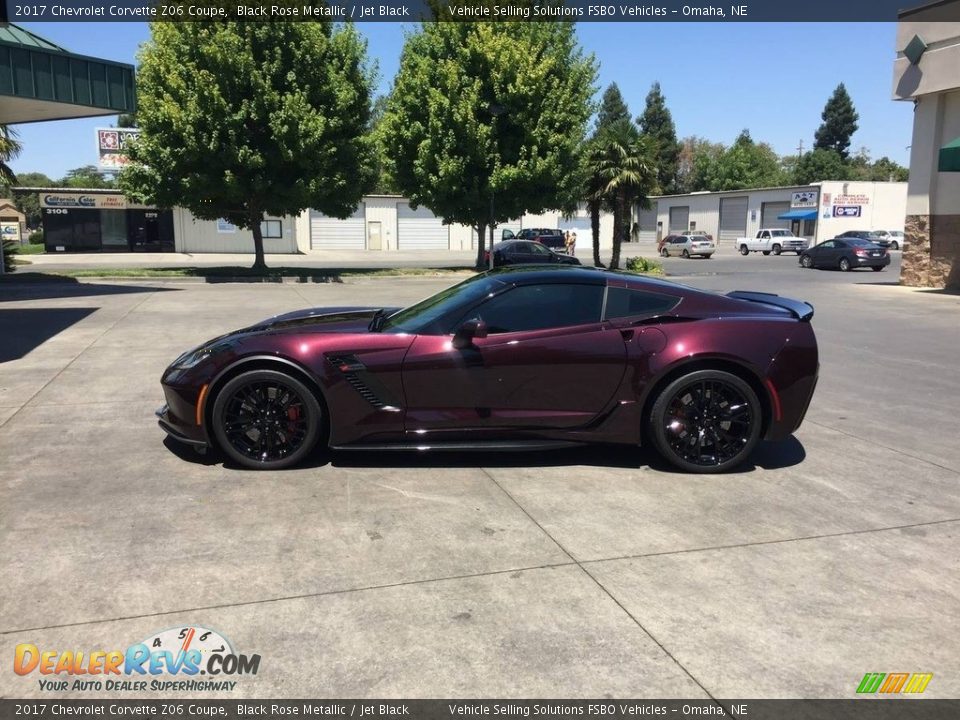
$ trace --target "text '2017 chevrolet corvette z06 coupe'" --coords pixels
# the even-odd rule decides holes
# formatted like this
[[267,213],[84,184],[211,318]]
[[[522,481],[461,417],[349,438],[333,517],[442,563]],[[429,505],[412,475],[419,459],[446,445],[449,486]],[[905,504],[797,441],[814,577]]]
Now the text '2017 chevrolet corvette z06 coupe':
[[818,378],[818,353],[809,304],[769,294],[735,291],[725,296],[631,274],[570,266],[528,266],[480,274],[407,308],[317,308],[288,313],[214,339],[181,355],[162,375],[166,404],[157,412],[160,424],[172,437],[200,448],[216,447],[238,465],[258,469],[278,469],[298,463],[318,445],[340,450],[524,450],[590,443],[651,444],[673,467],[703,473],[730,470],[746,460],[760,439],[782,440],[796,430],[804,417]]

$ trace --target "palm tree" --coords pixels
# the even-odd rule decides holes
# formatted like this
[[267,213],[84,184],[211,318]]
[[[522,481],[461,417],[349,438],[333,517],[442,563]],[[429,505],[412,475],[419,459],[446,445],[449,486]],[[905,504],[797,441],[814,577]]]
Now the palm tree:
[[16,176],[12,169],[8,163],[18,156],[21,150],[21,144],[16,140],[17,135],[14,130],[4,125],[0,125],[0,185],[7,186],[12,185],[16,183]]
[[[603,206],[612,210],[614,217],[612,258],[609,267],[615,269],[619,268],[621,245],[630,229],[631,207],[638,201],[643,202],[655,186],[656,178],[650,143],[648,139],[640,135],[632,123],[624,122],[617,125],[596,139],[596,145],[588,154],[588,203],[595,203],[591,208]],[[597,220],[594,232],[595,262],[599,263],[598,235],[599,211],[597,211]]]

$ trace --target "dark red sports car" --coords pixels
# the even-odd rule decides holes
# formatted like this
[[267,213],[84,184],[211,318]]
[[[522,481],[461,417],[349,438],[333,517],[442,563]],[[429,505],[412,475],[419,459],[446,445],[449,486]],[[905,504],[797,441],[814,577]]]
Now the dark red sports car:
[[180,356],[162,375],[166,404],[158,412],[161,427],[176,439],[203,448],[215,446],[241,466],[273,470],[298,463],[319,444],[340,450],[522,450],[588,443],[651,444],[674,466],[690,472],[720,472],[742,464],[761,438],[780,441],[798,429],[818,380],[818,353],[809,304],[769,294],[736,292],[723,296],[636,275],[571,266],[525,267],[480,274],[407,308],[320,308],[291,312],[217,338]]

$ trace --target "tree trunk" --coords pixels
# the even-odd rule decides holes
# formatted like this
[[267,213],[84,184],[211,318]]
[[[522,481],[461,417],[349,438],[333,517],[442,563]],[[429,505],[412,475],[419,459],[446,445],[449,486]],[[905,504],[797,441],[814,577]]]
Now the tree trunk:
[[626,200],[622,194],[617,194],[614,215],[613,240],[613,248],[611,261],[609,267],[611,269],[619,269],[621,246],[623,239],[624,220]]
[[475,227],[477,234],[477,248],[476,269],[481,270],[486,268],[488,264],[484,262],[484,256],[486,237],[486,222],[479,222]]
[[252,267],[253,270],[262,271],[268,270],[265,262],[262,231],[261,225],[262,213],[250,213],[251,230],[253,234],[255,254],[255,261]]
[[600,203],[597,201],[588,201],[588,207],[590,214],[593,253],[593,258],[595,267],[604,267],[600,257]]

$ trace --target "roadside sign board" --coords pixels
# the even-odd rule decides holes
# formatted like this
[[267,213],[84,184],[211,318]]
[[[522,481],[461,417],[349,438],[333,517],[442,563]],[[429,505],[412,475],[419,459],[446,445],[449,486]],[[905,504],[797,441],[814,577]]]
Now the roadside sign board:
[[833,217],[861,217],[861,205],[851,205],[845,206],[835,205],[833,208]]
[[127,142],[138,134],[140,130],[133,128],[96,128],[96,136],[98,159],[98,170],[117,172],[129,162],[126,152]]
[[818,204],[818,190],[808,190],[804,191],[796,191],[792,193],[791,202],[791,208],[816,208]]

